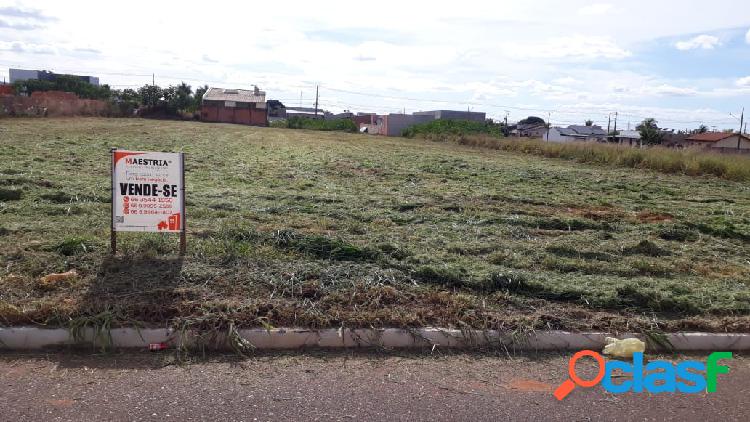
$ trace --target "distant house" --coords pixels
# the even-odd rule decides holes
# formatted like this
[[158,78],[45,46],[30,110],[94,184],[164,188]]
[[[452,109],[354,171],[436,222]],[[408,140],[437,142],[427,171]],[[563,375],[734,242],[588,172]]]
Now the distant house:
[[739,152],[750,153],[750,138],[747,134],[716,132],[705,132],[707,133],[694,134],[687,137],[682,143],[686,146],[699,147],[709,149],[718,152]]
[[377,114],[373,113],[363,113],[359,112],[356,116],[351,117],[357,127],[361,131],[365,132],[369,132],[369,130],[364,130],[365,126],[374,124],[377,118]]
[[614,139],[617,143],[623,144],[627,143],[629,145],[639,144],[641,139],[640,131],[636,130],[620,130],[616,135],[609,137]]
[[268,126],[267,111],[265,97],[265,92],[259,90],[256,86],[253,90],[231,89],[226,89],[211,87],[204,95],[202,99],[201,110],[201,120],[209,122],[217,122],[234,123],[259,126]]
[[607,136],[606,131],[599,126],[594,125],[590,126],[580,125],[571,125],[566,128],[558,127],[551,127],[547,133],[546,128],[543,136],[542,136],[545,141],[554,142],[562,142],[560,143],[578,141],[601,141],[605,140]]
[[541,138],[547,133],[547,128],[545,124],[541,123],[532,123],[528,124],[524,123],[520,123],[516,125],[515,124],[515,128],[511,130],[511,134],[515,136],[522,137],[537,138]]
[[482,112],[460,111],[450,110],[435,110],[431,111],[426,111],[414,112],[413,115],[426,115],[433,116],[434,119],[455,120],[465,120],[479,122],[484,122],[486,119],[486,114]]
[[372,116],[369,124],[365,123],[360,125],[361,131],[365,131],[371,134],[375,134],[387,136],[401,136],[404,129],[414,125],[424,123],[435,120],[434,116],[430,114],[424,115],[410,114],[389,114],[385,115]]
[[314,119],[324,119],[326,115],[330,113],[320,109],[316,109],[312,107],[305,107],[287,106],[286,109],[286,117],[300,117]]
[[99,86],[99,78],[91,76],[71,75],[67,75],[46,71],[19,69],[10,68],[9,73],[10,83],[12,84],[17,81],[34,80],[54,81],[61,76],[68,76],[75,77],[92,85]]
[[266,103],[267,112],[268,120],[273,121],[287,118],[286,117],[286,107],[281,101],[277,100],[268,100]]

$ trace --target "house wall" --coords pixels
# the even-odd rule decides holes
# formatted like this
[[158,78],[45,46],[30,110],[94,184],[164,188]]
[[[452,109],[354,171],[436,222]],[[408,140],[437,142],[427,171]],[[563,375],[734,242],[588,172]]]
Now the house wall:
[[39,75],[39,71],[34,70],[14,69],[10,68],[9,71],[9,79],[11,84],[17,81],[20,81],[34,79],[38,79]]
[[[739,136],[740,135],[737,135],[721,140],[712,145],[712,148],[733,149],[737,150],[737,144]],[[740,142],[740,149],[750,149],[750,141],[744,138],[742,138]]]
[[383,124],[380,130],[380,134],[388,136],[401,136],[404,129],[414,125],[431,121],[435,119],[434,115],[417,115],[395,114],[390,114],[383,117]]
[[377,117],[376,115],[356,115],[358,116],[353,116],[353,118],[352,119],[357,127],[360,128],[364,125],[372,125],[374,124]]
[[254,104],[249,107],[228,107],[216,104],[206,104],[204,103],[201,108],[201,120],[209,122],[218,122],[242,124],[260,126],[267,126],[267,120],[266,109],[255,108]]
[[545,128],[540,128],[538,129],[532,129],[523,131],[522,136],[533,138],[543,138],[548,130]]
[[433,111],[414,112],[413,115],[429,115],[434,116],[435,119],[456,120],[465,120],[479,122],[484,122],[486,119],[486,114],[482,112],[459,111],[451,110],[435,110]]
[[544,140],[550,142],[556,142],[561,143],[574,141],[574,139],[567,136],[563,136],[559,131],[554,128],[550,128],[549,133],[545,133],[543,137]]

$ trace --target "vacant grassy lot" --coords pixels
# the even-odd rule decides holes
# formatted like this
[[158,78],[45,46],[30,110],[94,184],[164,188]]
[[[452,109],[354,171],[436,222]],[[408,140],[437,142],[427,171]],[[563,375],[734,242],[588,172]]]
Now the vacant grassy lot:
[[[681,330],[749,331],[750,322],[750,185],[716,178],[671,175],[636,169],[612,168],[501,151],[481,150],[454,144],[347,134],[134,119],[0,119],[0,324],[130,324],[216,327],[237,326],[434,326],[523,329]],[[120,234],[122,254],[109,258],[109,147],[187,152],[188,256],[178,260],[176,235]],[[42,275],[76,269],[77,278],[53,283],[40,282]]]

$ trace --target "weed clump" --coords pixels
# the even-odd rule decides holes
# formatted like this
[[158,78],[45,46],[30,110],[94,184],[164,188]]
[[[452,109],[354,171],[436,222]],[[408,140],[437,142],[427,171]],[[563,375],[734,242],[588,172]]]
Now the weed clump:
[[72,256],[91,251],[95,248],[94,242],[89,239],[82,237],[71,237],[63,240],[52,248],[55,251],[65,256]]
[[49,201],[53,203],[61,204],[68,203],[72,201],[71,195],[62,191],[57,191],[50,193],[45,193],[39,196],[43,199]]
[[636,245],[623,248],[623,255],[644,255],[654,257],[668,256],[672,254],[670,251],[661,248],[654,243],[648,240],[644,239]]
[[0,201],[11,201],[20,200],[22,197],[22,191],[18,189],[10,189],[0,188]]
[[357,246],[346,242],[340,239],[334,239],[320,235],[300,235],[293,231],[289,230],[279,230],[274,233],[272,237],[276,246],[289,249],[308,254],[320,259],[328,259],[342,261],[371,261],[377,259],[380,255],[379,251],[370,248]]
[[693,242],[698,240],[699,236],[696,231],[684,226],[675,225],[662,228],[658,233],[658,236],[662,239],[670,241],[689,242]]
[[414,277],[426,283],[448,287],[463,287],[467,286],[467,272],[465,268],[425,266],[420,266],[414,273]]

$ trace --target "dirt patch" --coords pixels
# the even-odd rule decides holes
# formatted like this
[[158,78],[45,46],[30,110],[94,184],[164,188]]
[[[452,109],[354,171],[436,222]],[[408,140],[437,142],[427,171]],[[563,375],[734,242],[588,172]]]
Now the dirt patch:
[[592,206],[590,207],[569,207],[565,210],[571,214],[582,217],[598,221],[612,221],[619,220],[625,217],[626,213],[621,209],[613,207],[601,206]]
[[657,223],[672,222],[675,217],[671,215],[666,213],[660,213],[648,211],[644,211],[639,213],[635,216],[640,222],[645,223]]

